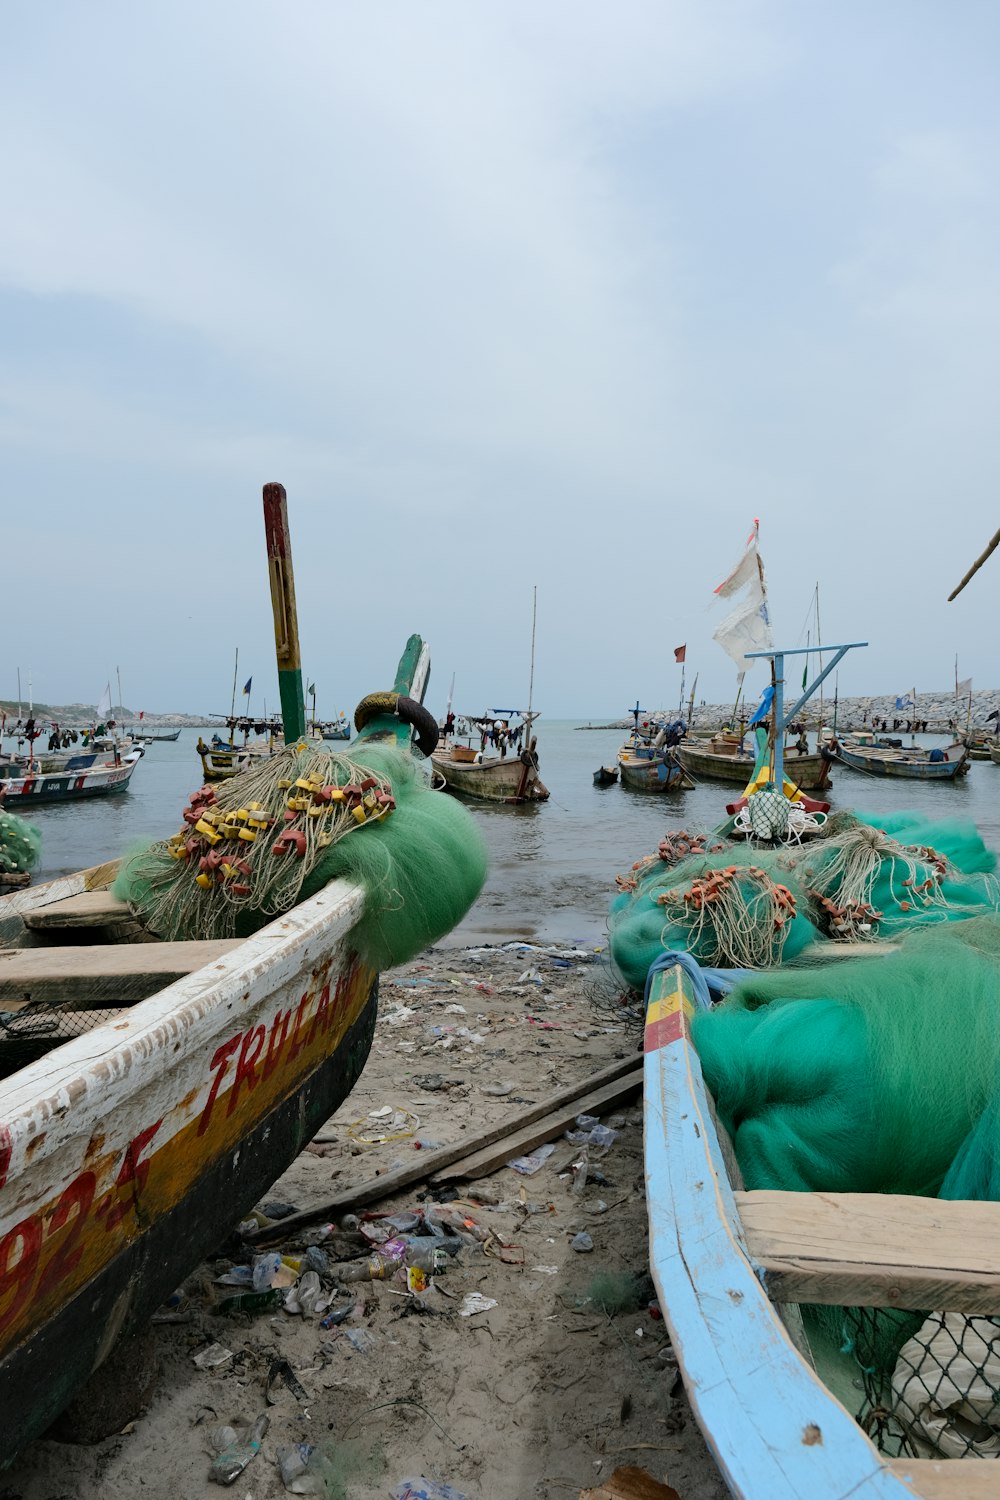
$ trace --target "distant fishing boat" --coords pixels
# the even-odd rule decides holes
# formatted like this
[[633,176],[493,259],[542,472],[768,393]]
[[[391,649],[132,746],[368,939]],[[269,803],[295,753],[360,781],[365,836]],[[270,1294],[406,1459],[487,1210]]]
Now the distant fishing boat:
[[40,769],[31,769],[18,762],[0,763],[0,804],[5,810],[24,815],[27,809],[43,803],[70,801],[120,793],[128,790],[130,781],[140,758],[140,752],[134,751],[116,761],[99,760],[94,756],[83,756],[70,759],[65,767],[49,774]]
[[[677,757],[686,770],[697,776],[747,785],[753,774],[756,761],[755,754],[740,748],[741,736],[719,733],[703,745],[684,740],[677,747]],[[785,775],[793,785],[806,790],[822,789],[830,785],[830,765],[820,752],[788,754],[786,746],[784,765]]]
[[965,744],[957,742],[944,747],[901,746],[887,743],[875,735],[860,733],[836,741],[826,749],[831,758],[852,769],[874,775],[909,779],[930,780],[954,779],[967,774],[970,764],[968,748]]
[[[527,710],[494,709],[481,718],[474,715],[458,716],[466,724],[469,740],[478,733],[482,744],[478,751],[470,744],[463,746],[445,737],[431,757],[434,770],[444,779],[447,789],[479,800],[515,804],[548,800],[550,793],[540,778],[537,738],[532,731],[533,721],[541,715],[532,709],[537,593],[535,588],[533,595],[530,677]],[[453,677],[445,723],[452,719],[451,706],[454,683]],[[516,716],[521,722],[511,731],[510,720]],[[495,752],[488,752],[486,746],[492,742]]]
[[695,784],[677,759],[676,748],[685,727],[681,719],[668,726],[651,719],[640,722],[640,716],[647,711],[640,709],[638,698],[632,711],[633,727],[628,738],[618,751],[617,764],[622,786],[633,790],[656,793],[689,789]]
[[154,733],[147,733],[146,738],[148,742],[174,742],[178,740],[180,735],[180,727],[172,732]]

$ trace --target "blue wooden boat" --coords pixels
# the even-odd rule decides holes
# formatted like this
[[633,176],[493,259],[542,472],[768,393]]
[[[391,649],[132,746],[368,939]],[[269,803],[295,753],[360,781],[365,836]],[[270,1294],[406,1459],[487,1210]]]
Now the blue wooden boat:
[[688,1026],[698,1003],[694,982],[680,963],[652,975],[644,1038],[645,1151],[651,1269],[693,1410],[731,1495],[741,1500],[992,1500],[1000,1495],[1000,1464],[982,1457],[947,1460],[885,1457],[826,1383],[831,1375],[815,1366],[797,1304],[938,1308],[979,1314],[1000,1308],[1000,1204],[860,1194],[744,1191],[731,1146],[718,1125]]
[[947,746],[928,749],[920,746],[903,747],[887,743],[872,735],[856,735],[829,746],[829,757],[853,769],[879,776],[931,780],[953,779],[968,773],[970,763],[968,747],[963,743],[957,742]]

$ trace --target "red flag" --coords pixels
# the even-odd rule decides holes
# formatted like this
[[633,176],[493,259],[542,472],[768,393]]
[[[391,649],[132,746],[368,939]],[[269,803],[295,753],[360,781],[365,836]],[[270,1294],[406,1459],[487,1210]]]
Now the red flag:
[[685,644],[674,649],[675,663],[684,663],[686,659],[686,642]]
[[138,715],[138,718],[141,722],[144,718],[144,711],[140,711]]

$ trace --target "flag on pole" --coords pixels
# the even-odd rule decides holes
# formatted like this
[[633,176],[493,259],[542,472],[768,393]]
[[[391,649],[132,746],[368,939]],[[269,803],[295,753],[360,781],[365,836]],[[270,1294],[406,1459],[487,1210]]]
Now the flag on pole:
[[972,678],[956,683],[956,696],[963,697],[972,693]]
[[249,696],[251,691],[252,677],[247,680],[247,681],[243,689],[243,696]]
[[308,686],[306,691],[308,696],[314,696],[316,691],[314,682]]
[[675,663],[684,663],[686,659],[686,642],[685,644],[674,649]]
[[97,709],[98,717],[102,719],[106,719],[110,716],[111,710],[111,695],[110,684],[108,681],[101,696]]
[[914,706],[912,698],[908,695],[897,696],[895,700],[895,708],[898,710],[903,710]]
[[141,722],[144,718],[144,711],[140,711],[138,715],[139,722],[140,720]]

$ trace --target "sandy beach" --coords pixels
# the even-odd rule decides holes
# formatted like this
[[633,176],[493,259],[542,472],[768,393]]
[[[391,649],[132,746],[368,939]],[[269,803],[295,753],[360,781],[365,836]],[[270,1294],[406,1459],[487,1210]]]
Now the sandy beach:
[[[154,1329],[158,1379],[147,1409],[118,1434],[90,1446],[40,1439],[21,1454],[0,1485],[2,1500],[120,1500],[140,1494],[155,1500],[220,1492],[209,1476],[221,1425],[241,1431],[266,1412],[269,1421],[259,1452],[232,1486],[232,1494],[262,1500],[284,1495],[278,1450],[309,1443],[325,1496],[386,1500],[409,1478],[433,1481],[470,1500],[571,1500],[630,1464],[673,1486],[683,1500],[715,1500],[726,1493],[688,1408],[648,1271],[639,1094],[601,1116],[617,1132],[610,1147],[587,1147],[587,1181],[579,1192],[581,1146],[562,1137],[538,1172],[524,1176],[506,1166],[479,1180],[430,1190],[424,1181],[368,1207],[373,1215],[454,1202],[471,1227],[461,1248],[425,1294],[411,1294],[402,1278],[350,1283],[326,1311],[355,1308],[337,1327],[278,1307],[225,1315],[215,1309],[234,1290],[217,1279],[249,1256],[234,1238],[190,1277]],[[537,947],[436,949],[383,977],[376,1040],[361,1082],[342,1108],[258,1206],[308,1209],[380,1174],[413,1163],[416,1140],[452,1143],[490,1127],[638,1049],[641,1021],[632,996],[622,992],[599,952]],[[342,1255],[359,1235],[341,1215],[339,1231],[318,1247]],[[278,1240],[277,1248],[296,1260],[316,1235],[301,1231]],[[213,1343],[227,1351],[214,1369],[194,1362]],[[468,1312],[469,1295],[485,1300],[482,1311]],[[594,1248],[572,1248],[582,1231]]]

